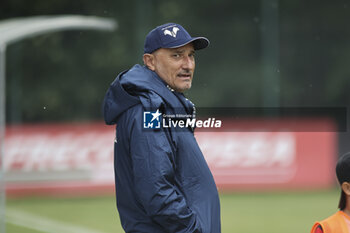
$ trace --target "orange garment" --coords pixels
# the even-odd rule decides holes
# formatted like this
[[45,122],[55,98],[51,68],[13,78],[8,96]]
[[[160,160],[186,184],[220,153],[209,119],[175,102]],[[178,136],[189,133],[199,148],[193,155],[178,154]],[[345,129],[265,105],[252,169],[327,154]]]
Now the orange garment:
[[350,216],[346,215],[345,216],[345,221],[348,227],[349,233],[350,231]]
[[342,211],[338,211],[333,215],[322,221],[318,222],[315,223],[311,231],[311,233],[313,233],[315,232],[318,225],[321,225],[322,228],[324,233],[350,233],[350,231],[348,227],[348,223],[347,220],[350,220],[350,217],[347,215]]

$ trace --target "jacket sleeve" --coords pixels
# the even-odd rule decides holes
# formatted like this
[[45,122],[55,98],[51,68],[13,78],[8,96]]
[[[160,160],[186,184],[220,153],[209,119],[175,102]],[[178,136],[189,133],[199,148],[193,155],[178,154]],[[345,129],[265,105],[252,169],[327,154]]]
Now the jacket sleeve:
[[184,232],[198,233],[202,232],[196,213],[190,209],[186,202],[185,197],[180,193],[178,188],[175,183],[175,169],[173,165],[173,160],[174,156],[170,144],[164,131],[162,130],[153,130],[143,129],[143,113],[142,106],[138,105],[133,115],[133,120],[130,126],[130,151],[133,167],[135,191],[147,214],[156,222],[163,227],[165,232]]

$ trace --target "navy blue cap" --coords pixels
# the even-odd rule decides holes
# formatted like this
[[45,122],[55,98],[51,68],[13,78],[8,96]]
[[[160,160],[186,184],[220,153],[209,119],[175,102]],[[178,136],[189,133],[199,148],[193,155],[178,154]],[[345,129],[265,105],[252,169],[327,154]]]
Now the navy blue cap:
[[151,53],[155,51],[160,48],[177,48],[185,45],[192,42],[195,50],[206,48],[210,43],[208,39],[204,37],[191,37],[189,33],[180,25],[175,23],[169,23],[158,26],[154,29],[148,33],[145,40],[144,53]]

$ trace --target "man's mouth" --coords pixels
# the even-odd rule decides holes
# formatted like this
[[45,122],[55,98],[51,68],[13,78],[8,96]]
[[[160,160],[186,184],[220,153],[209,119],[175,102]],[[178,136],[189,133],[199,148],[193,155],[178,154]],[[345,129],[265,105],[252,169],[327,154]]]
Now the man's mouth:
[[181,73],[177,75],[179,76],[177,77],[184,79],[189,79],[193,76],[189,73]]

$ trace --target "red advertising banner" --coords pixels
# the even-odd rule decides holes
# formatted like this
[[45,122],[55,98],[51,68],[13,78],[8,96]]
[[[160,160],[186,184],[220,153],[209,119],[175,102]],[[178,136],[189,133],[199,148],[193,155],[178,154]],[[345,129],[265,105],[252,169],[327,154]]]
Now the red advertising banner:
[[[113,147],[115,130],[114,126],[106,126],[102,123],[94,123],[92,124],[64,124],[40,125],[8,126],[6,132],[4,165],[6,180],[7,191],[9,195],[45,194],[67,194],[82,195],[108,193],[114,192]],[[198,131],[195,135],[220,190],[228,190],[295,189],[326,188],[331,186],[334,181],[334,166],[336,158],[336,132],[299,132],[273,130],[261,132],[250,129],[249,131],[219,132],[202,132]],[[276,123],[275,127],[285,128],[285,123]],[[259,121],[255,120],[253,125],[259,125]],[[321,122],[313,121],[315,125]],[[313,123],[303,122],[308,125]]]
[[334,180],[334,165],[336,156],[335,147],[336,146],[334,133],[316,132],[309,133],[295,132],[255,132],[210,133],[199,133],[197,137],[218,186],[222,189],[259,189],[282,188],[295,189],[326,188],[333,184]]

